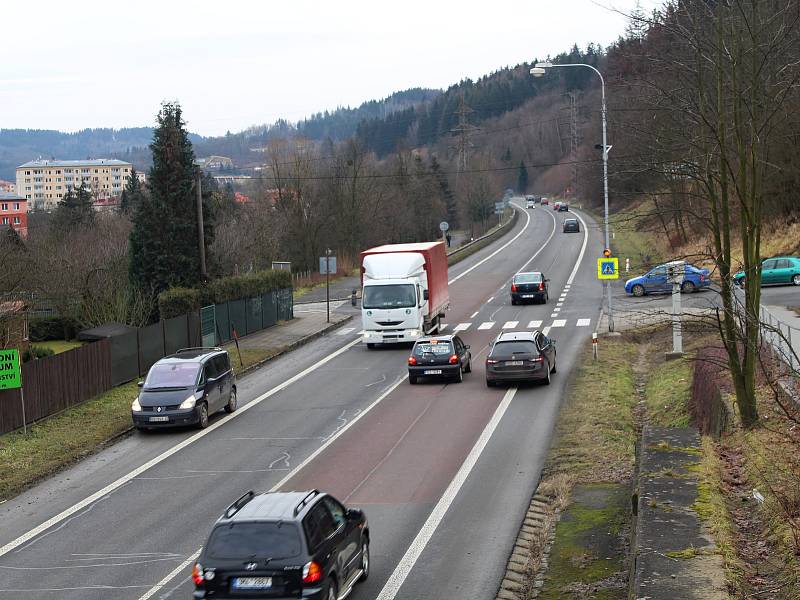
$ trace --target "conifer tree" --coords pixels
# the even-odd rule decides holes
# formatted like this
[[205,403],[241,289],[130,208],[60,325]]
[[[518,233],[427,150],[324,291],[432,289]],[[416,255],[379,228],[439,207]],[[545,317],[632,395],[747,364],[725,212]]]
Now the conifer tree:
[[524,194],[527,192],[529,177],[527,169],[523,161],[520,161],[518,174],[517,189],[519,193]]
[[79,188],[69,188],[60,201],[57,206],[54,215],[54,228],[67,232],[79,226],[88,226],[94,223],[95,214],[93,206],[93,198],[91,190],[83,182]]
[[143,187],[137,176],[135,168],[132,168],[130,177],[122,193],[120,201],[120,211],[126,214],[134,214],[136,207],[141,201],[141,197],[144,192]]
[[[134,284],[143,289],[158,293],[173,286],[194,286],[201,282],[195,194],[197,171],[193,149],[183,119],[179,103],[164,102],[157,117],[157,126],[151,146],[153,165],[149,174],[149,194],[141,194],[139,205],[135,208],[131,238],[130,276]],[[206,255],[212,239],[213,225],[207,202],[204,197],[204,218]]]

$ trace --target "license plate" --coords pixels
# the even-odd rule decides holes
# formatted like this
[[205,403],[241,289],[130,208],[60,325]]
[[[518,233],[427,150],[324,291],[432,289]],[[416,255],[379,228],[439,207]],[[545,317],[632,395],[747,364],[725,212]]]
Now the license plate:
[[426,370],[424,371],[424,375],[437,375],[442,374],[442,370],[440,369],[436,369],[432,370]]
[[524,298],[532,298],[535,296],[532,294],[525,294],[521,296]]
[[507,366],[522,366],[524,363],[524,361],[506,361],[505,364]]
[[169,421],[169,417],[167,416],[153,416],[149,417],[149,422],[167,422]]
[[272,577],[238,577],[233,579],[232,587],[236,589],[264,589],[272,587]]

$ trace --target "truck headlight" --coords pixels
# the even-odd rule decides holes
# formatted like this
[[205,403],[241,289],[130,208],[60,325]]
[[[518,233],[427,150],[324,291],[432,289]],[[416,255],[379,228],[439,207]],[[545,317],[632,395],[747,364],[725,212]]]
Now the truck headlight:
[[141,412],[142,410],[138,397],[137,397],[133,400],[132,404],[131,409],[134,412]]
[[179,405],[179,409],[190,409],[195,407],[196,403],[196,399],[194,394],[187,398]]

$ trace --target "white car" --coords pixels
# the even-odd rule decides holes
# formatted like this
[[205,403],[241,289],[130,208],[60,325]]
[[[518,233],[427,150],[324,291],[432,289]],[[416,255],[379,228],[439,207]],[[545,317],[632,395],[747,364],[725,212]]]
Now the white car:
[[535,201],[533,200],[527,200],[526,204],[526,208],[531,209],[535,209]]

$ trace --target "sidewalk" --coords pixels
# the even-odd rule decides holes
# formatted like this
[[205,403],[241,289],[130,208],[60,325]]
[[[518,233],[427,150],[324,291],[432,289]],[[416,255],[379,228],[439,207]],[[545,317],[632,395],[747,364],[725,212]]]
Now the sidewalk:
[[668,428],[645,426],[642,436],[642,442],[634,550],[635,554],[631,597],[636,599],[665,600],[685,599],[724,600],[728,598],[725,585],[723,561],[710,534],[700,520],[696,509],[707,499],[699,497],[697,467],[700,461],[700,436],[694,428]]
[[350,320],[353,315],[340,313],[331,310],[330,323],[326,322],[326,312],[304,312],[295,310],[295,318],[290,321],[268,328],[240,339],[239,344],[242,349],[266,349],[275,350],[281,353],[287,352],[322,335]]

